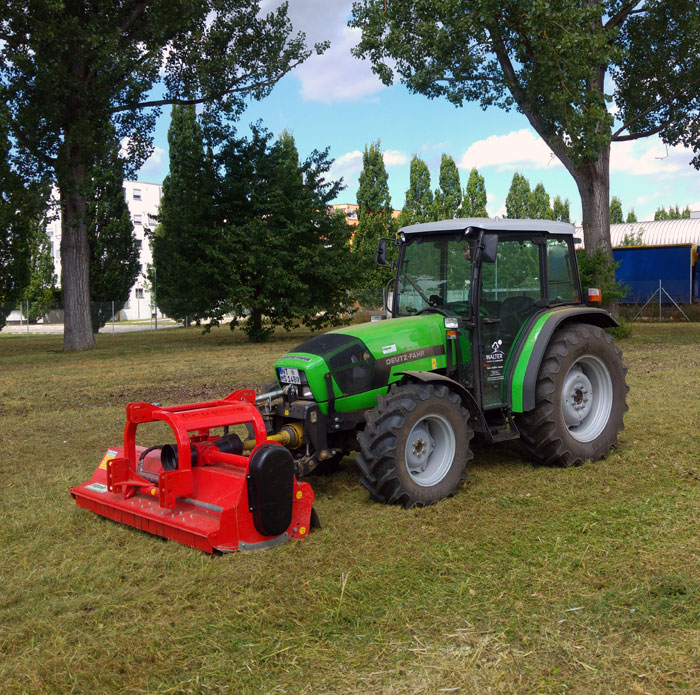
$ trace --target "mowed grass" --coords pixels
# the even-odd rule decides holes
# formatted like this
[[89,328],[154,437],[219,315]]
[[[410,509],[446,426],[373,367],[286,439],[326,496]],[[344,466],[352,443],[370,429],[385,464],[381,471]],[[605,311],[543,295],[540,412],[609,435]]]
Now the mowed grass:
[[265,346],[248,345],[241,334],[219,329],[204,337],[195,329],[98,337],[98,348],[86,354],[61,354],[61,336],[0,338],[0,693],[376,693],[700,693],[700,324],[635,325],[633,336],[621,344],[629,371],[629,411],[618,449],[603,461],[567,470],[531,466],[515,445],[479,446],[460,494],[431,508],[406,511],[371,503],[349,458],[337,476],[311,478],[323,527],[303,542],[291,542],[270,551],[214,557],[97,517],[75,506],[68,489],[89,477],[108,446],[121,441],[125,403],[135,399],[169,404],[219,397],[236,387],[258,386],[270,380],[275,358],[305,338],[307,333],[281,334]]

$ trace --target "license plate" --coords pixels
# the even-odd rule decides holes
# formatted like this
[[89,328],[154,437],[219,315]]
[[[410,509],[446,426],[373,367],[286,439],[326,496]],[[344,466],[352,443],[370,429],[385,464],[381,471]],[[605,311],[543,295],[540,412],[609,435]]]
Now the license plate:
[[300,385],[301,381],[300,377],[299,370],[294,368],[279,368],[279,378],[280,382],[290,384],[295,384]]

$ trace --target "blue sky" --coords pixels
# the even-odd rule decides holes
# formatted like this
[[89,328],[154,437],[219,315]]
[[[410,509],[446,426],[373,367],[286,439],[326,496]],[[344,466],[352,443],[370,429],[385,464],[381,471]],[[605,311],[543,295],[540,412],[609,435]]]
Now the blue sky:
[[[352,3],[345,0],[291,0],[289,13],[296,30],[305,32],[309,43],[330,39],[332,47],[322,56],[314,56],[278,83],[271,95],[261,102],[252,102],[239,123],[240,133],[248,132],[247,124],[260,119],[275,135],[285,129],[292,131],[301,156],[330,145],[336,179],[342,176],[347,187],[335,202],[355,202],[363,147],[379,138],[384,152],[393,206],[401,209],[409,179],[409,164],[414,153],[426,161],[431,172],[433,188],[437,188],[441,153],[452,155],[459,167],[464,188],[472,165],[485,177],[489,215],[504,215],[506,197],[514,171],[526,175],[532,187],[541,181],[551,196],[559,195],[571,201],[572,222],[581,220],[580,198],[573,179],[528,124],[525,117],[514,111],[507,113],[493,107],[485,112],[472,103],[458,109],[446,101],[411,94],[400,84],[385,88],[372,73],[369,65],[350,56],[350,48],[358,42],[358,33],[346,26]],[[692,153],[682,148],[667,148],[655,137],[634,142],[614,144],[611,155],[611,194],[621,198],[625,215],[633,207],[639,219],[651,219],[658,206],[678,205],[700,211],[700,172],[689,166]],[[167,131],[170,114],[166,110],[156,126],[155,151],[139,172],[139,180],[159,183],[167,173]],[[262,0],[263,10],[279,4],[277,0]]]

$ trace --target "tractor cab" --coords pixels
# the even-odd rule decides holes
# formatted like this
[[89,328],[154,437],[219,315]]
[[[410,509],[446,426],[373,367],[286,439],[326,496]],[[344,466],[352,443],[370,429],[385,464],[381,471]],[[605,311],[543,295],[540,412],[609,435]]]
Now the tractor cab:
[[473,392],[482,410],[508,406],[507,376],[521,347],[518,337],[528,334],[538,315],[551,308],[564,305],[580,305],[582,294],[577,270],[572,226],[561,222],[476,219],[461,219],[409,226],[399,232],[399,254],[394,281],[394,291],[388,309],[395,318],[435,313],[443,315],[447,338],[446,374]]

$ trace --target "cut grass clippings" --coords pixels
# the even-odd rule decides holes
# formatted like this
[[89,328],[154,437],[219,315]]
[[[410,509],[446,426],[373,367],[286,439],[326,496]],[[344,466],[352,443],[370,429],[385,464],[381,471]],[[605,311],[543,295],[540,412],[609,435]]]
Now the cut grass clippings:
[[90,476],[107,447],[122,440],[125,404],[136,399],[170,404],[221,397],[235,388],[269,383],[275,358],[306,338],[308,333],[278,334],[268,345],[248,345],[240,333],[218,328],[203,336],[198,329],[99,336],[97,349],[81,354],[61,354],[61,336],[0,338],[0,466],[2,486],[0,500],[0,681],[2,693],[250,694],[255,693],[552,693],[700,693],[700,324],[636,325],[632,336],[621,343],[629,373],[629,408],[619,446],[606,460],[572,469],[533,467],[515,445],[477,446],[466,483],[456,496],[428,509],[406,510],[371,503],[348,457],[339,475],[310,478],[323,528],[306,539],[263,552],[213,557],[106,520],[76,506],[67,491]]

